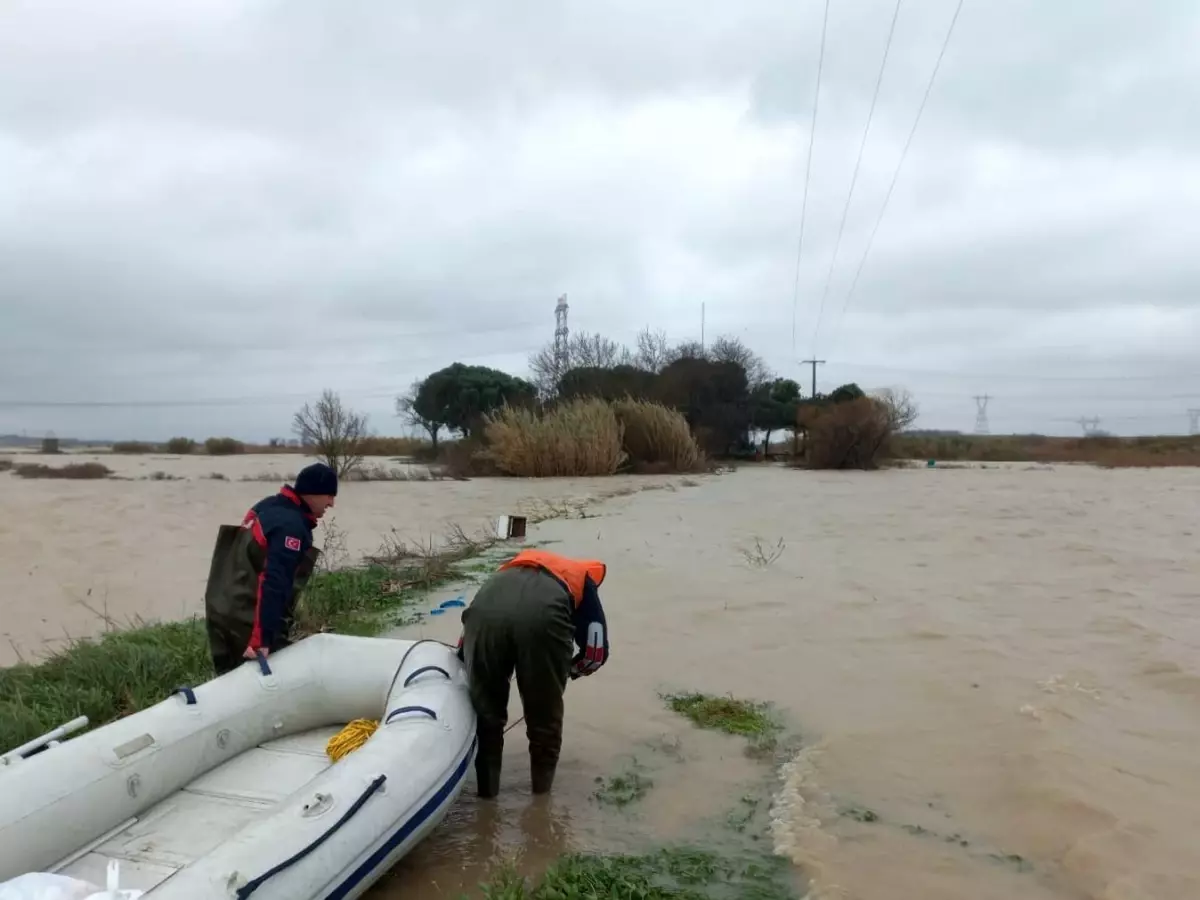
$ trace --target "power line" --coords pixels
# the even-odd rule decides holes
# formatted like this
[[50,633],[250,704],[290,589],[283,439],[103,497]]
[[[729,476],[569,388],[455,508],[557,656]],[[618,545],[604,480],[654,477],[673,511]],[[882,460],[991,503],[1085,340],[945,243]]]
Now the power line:
[[798,242],[794,284],[792,327],[792,356],[796,351],[796,321],[799,291],[800,272],[804,231],[816,126],[822,73],[826,42],[827,28],[830,0],[825,0],[815,89],[812,121],[810,131],[810,140],[807,156]]
[[821,298],[819,310],[812,338],[814,356],[816,351],[816,343],[822,321],[824,308],[831,285],[841,243],[869,132],[881,87],[888,57],[903,0],[897,0],[887,35],[880,66],[866,122],[860,144],[829,267]]
[[964,0],[958,1],[913,123],[905,143],[878,216],[843,303],[837,326],[839,330],[847,309],[872,248],[876,235],[881,224],[922,116],[964,4]]

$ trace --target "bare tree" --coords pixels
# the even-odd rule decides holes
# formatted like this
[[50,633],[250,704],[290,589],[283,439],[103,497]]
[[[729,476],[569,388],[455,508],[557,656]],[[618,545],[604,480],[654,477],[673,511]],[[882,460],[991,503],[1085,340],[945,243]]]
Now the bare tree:
[[640,331],[636,340],[636,351],[633,358],[633,364],[639,368],[651,372],[658,373],[670,362],[670,353],[666,333],[661,330],[653,331],[647,326]]
[[419,380],[413,382],[407,394],[397,397],[396,402],[396,414],[408,424],[422,428],[429,434],[432,446],[433,453],[436,454],[438,449],[438,441],[440,430],[444,427],[444,423],[435,420],[422,412],[419,398],[423,382]]
[[319,459],[333,468],[340,478],[355,470],[363,461],[362,444],[367,435],[366,416],[352,411],[345,407],[337,394],[327,388],[315,405],[307,404],[294,415],[293,430],[303,446],[312,448]]
[[875,399],[883,405],[891,431],[897,433],[907,430],[919,418],[919,408],[910,393],[906,389],[883,388],[874,392]]
[[753,390],[771,380],[772,375],[764,360],[742,342],[739,338],[722,336],[717,338],[708,350],[707,357],[715,362],[731,362],[740,365],[746,373],[749,390]]
[[670,349],[668,354],[669,358],[668,362],[675,362],[682,359],[707,359],[708,355],[707,351],[699,341],[685,341]]
[[633,357],[630,350],[617,342],[598,333],[579,332],[571,335],[569,342],[569,368],[611,368],[618,365],[631,364]]
[[598,333],[576,332],[568,338],[566,367],[560,372],[552,341],[529,357],[530,380],[538,390],[540,397],[550,397],[556,393],[558,382],[566,371],[576,368],[611,368],[617,365],[632,365],[635,357],[628,348]]
[[558,371],[553,344],[549,343],[529,357],[528,364],[530,375],[529,379],[537,389],[540,397],[547,398],[555,394],[558,381],[562,373]]

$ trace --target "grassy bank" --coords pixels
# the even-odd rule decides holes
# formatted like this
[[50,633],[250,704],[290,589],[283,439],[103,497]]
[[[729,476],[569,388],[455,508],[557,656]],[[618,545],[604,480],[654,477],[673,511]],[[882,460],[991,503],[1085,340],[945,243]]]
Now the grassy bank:
[[1200,466],[1200,436],[1093,437],[1071,438],[1014,435],[1006,436],[944,435],[940,436],[898,435],[892,439],[892,453],[899,458],[922,460],[988,462],[1084,463],[1113,468]]
[[[0,751],[7,751],[80,715],[87,715],[93,728],[165,700],[176,687],[204,682],[213,677],[203,619],[164,623],[117,623],[100,614],[108,630],[96,640],[75,640],[43,662],[0,668]],[[410,619],[416,614],[416,606],[433,588],[459,577],[461,566],[484,552],[493,540],[468,538],[461,530],[454,530],[442,546],[413,547],[390,539],[366,566],[320,571],[311,580],[296,611],[295,630],[296,637],[327,631],[371,636]]]

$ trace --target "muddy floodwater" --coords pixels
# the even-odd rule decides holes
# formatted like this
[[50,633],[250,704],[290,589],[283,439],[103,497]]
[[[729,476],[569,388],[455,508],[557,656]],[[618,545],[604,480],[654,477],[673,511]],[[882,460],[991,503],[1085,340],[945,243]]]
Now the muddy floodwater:
[[[595,518],[544,523],[534,534],[564,552],[597,556],[611,563],[604,594],[613,636],[613,660],[598,675],[568,687],[565,747],[556,791],[547,801],[531,799],[522,729],[509,733],[500,801],[479,802],[470,786],[444,826],[371,893],[374,898],[452,897],[484,878],[488,862],[519,852],[519,867],[533,873],[563,851],[626,849],[720,832],[719,822],[742,798],[764,789],[771,808],[767,841],[811,880],[813,897],[865,900],[1180,900],[1200,896],[1200,555],[1197,527],[1200,470],[1106,471],[1083,467],[1011,467],[837,474],[746,468],[690,488],[649,491],[596,506]],[[665,709],[658,692],[681,689],[764,699],[777,704],[801,739],[800,748],[767,776],[738,739],[696,730]],[[634,759],[652,770],[653,784],[643,799],[619,811],[595,801],[595,779],[621,772]],[[449,639],[457,624],[440,617],[408,631]]]
[[[558,551],[604,559],[610,570],[602,594],[611,623],[612,661],[596,675],[569,685],[563,757],[553,795],[531,798],[523,727],[508,734],[501,797],[487,803],[474,798],[474,777],[443,825],[369,894],[374,899],[434,900],[471,892],[495,861],[515,855],[519,869],[533,874],[567,850],[636,851],[668,841],[757,842],[792,861],[798,880],[823,900],[1186,900],[1200,897],[1200,470],[1106,471],[1087,467],[1018,465],[837,474],[749,466],[717,477],[629,481],[648,490],[591,503],[579,517],[531,526],[530,537]],[[111,601],[158,614],[180,614],[198,601],[212,532],[271,485],[190,481],[70,484],[12,482],[4,498],[3,577],[10,589],[3,626],[22,642],[53,636],[74,595],[107,584]],[[478,482],[356,485],[340,499],[338,514],[354,549],[370,549],[391,520],[431,530],[461,514],[473,524],[531,497],[598,495],[608,488],[592,482]],[[748,756],[739,738],[697,730],[665,707],[660,692],[697,691],[771,701],[787,723],[790,746],[775,759]],[[596,801],[596,782],[642,766],[653,786],[622,810]],[[457,617],[443,615],[405,629],[404,635],[456,639]],[[728,826],[731,813],[749,802],[763,826],[755,835]]]

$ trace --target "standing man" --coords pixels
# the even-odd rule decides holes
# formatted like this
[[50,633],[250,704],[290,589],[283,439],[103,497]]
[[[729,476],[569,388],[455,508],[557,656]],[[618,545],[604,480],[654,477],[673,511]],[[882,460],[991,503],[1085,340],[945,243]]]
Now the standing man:
[[511,678],[514,672],[524,711],[529,748],[532,793],[545,794],[551,789],[561,748],[564,693],[568,679],[592,674],[607,661],[609,652],[607,626],[597,589],[607,575],[604,563],[570,558],[542,550],[524,550],[507,562],[483,584],[462,616],[463,632],[458,651],[467,668],[472,703],[477,716],[478,747],[475,764],[479,797],[492,798],[498,793]]
[[278,494],[265,498],[247,512],[240,526],[221,525],[211,563],[205,598],[207,632],[214,666],[218,676],[237,668],[243,661],[287,646],[296,601],[311,575],[319,553],[313,546],[313,529],[326,510],[334,506],[338,488],[337,472],[321,462],[304,467],[292,486],[284,486]]

